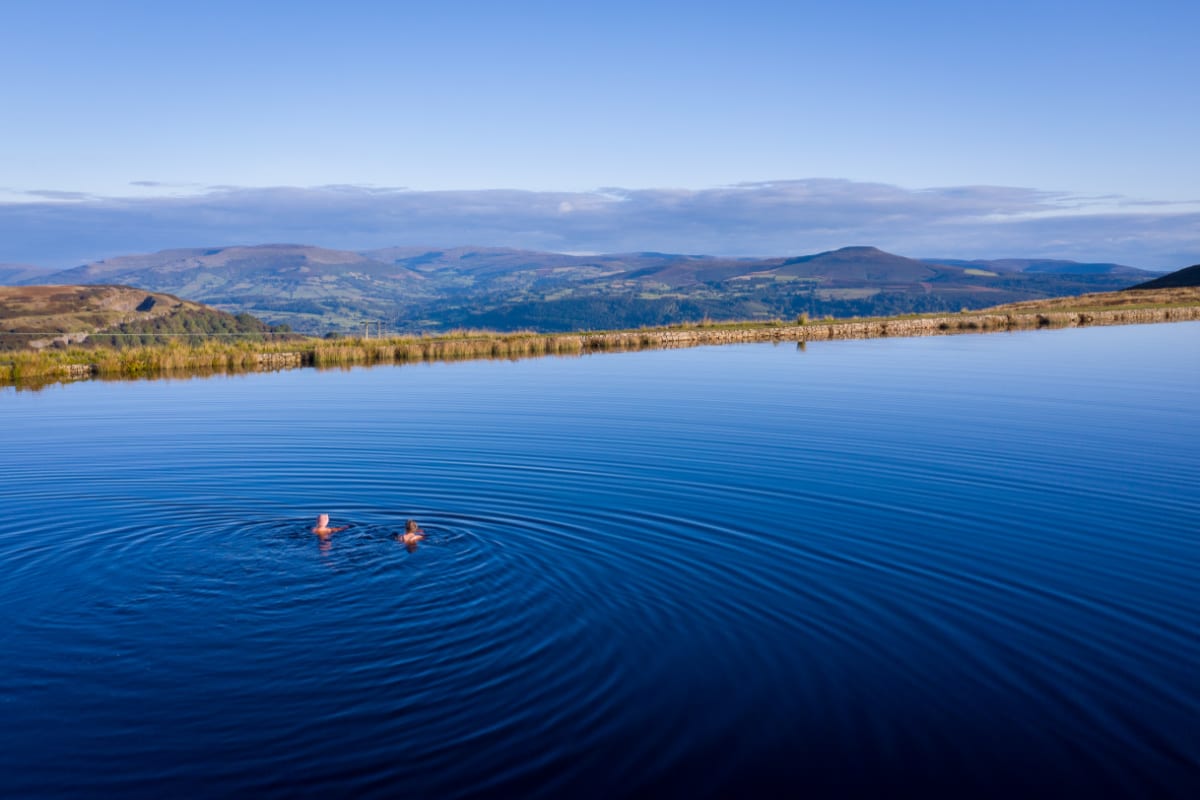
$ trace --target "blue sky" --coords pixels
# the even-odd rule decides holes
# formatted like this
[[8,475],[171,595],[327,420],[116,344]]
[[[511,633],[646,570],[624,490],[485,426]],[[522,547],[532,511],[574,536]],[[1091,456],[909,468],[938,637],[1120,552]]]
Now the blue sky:
[[[1200,260],[1200,106],[1192,56],[1200,11],[1196,2],[702,2],[238,2],[73,2],[6,0],[0,47],[0,260],[56,265],[159,247],[270,241],[285,233],[328,246],[503,244],[564,249],[663,249],[748,254],[813,252],[831,243],[921,247],[911,255],[1056,255],[1164,268]],[[628,235],[628,215],[652,200],[659,230],[641,226],[638,242]],[[812,221],[831,208],[851,214],[854,225]],[[875,203],[882,190],[908,199],[900,210]],[[345,225],[358,210],[362,221],[352,242]],[[979,198],[1004,196],[1000,207],[980,207]]]

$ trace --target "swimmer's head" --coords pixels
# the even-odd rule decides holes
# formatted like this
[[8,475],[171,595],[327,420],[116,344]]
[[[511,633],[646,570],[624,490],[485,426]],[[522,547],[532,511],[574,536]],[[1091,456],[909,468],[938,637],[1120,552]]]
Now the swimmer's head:
[[416,521],[411,519],[406,521],[406,533],[414,533],[419,531],[420,529]]
[[328,527],[329,519],[330,519],[328,514],[320,514],[317,519],[317,528],[323,528]]

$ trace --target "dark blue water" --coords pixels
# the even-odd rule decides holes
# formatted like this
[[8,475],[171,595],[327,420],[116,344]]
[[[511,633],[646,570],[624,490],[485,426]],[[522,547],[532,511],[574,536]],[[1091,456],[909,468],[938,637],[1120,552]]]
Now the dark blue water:
[[[1182,324],[906,340],[741,346],[550,359],[61,386],[34,393],[1,389],[0,542],[4,557],[0,591],[0,793],[9,796],[683,796],[886,796],[947,790],[978,797],[1037,793],[1196,797],[1200,781],[1200,324]],[[429,538],[411,550],[392,538],[408,517],[421,522]],[[308,531],[320,511],[351,527],[324,540]]]

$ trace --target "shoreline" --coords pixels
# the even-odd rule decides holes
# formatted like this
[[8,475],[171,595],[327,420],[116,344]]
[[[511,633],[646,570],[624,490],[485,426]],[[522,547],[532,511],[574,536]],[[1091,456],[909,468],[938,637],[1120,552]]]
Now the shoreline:
[[200,376],[230,373],[263,372],[310,367],[337,367],[503,358],[507,359],[756,342],[796,342],[934,336],[1026,330],[1200,321],[1200,304],[1151,308],[1119,307],[1086,310],[1032,311],[995,309],[957,314],[841,320],[753,323],[714,323],[683,327],[618,331],[543,334],[529,333],[489,333],[379,339],[318,339],[263,343],[149,346],[119,350],[15,351],[0,354],[0,385],[27,388],[92,379],[127,379]]

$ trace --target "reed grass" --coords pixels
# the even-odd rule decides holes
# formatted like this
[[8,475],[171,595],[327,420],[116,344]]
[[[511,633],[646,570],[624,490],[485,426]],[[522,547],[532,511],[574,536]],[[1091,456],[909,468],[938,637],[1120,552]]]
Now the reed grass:
[[[407,336],[369,339],[352,337],[329,339],[304,338],[291,334],[267,341],[210,338],[197,343],[178,340],[165,344],[114,348],[77,346],[0,352],[0,384],[30,387],[79,378],[124,378],[280,369],[303,366],[324,367],[478,359],[515,359],[545,356],[576,356],[592,352],[632,350],[795,336],[797,340],[816,337],[817,329],[832,326],[875,330],[871,335],[906,335],[904,326],[921,321],[943,333],[1092,324],[1097,315],[1141,309],[1181,309],[1182,317],[1167,310],[1165,319],[1200,318],[1200,304],[1188,296],[1185,304],[1153,302],[1161,298],[1128,298],[1127,305],[1105,307],[1089,304],[1086,297],[1037,308],[1030,303],[962,314],[903,315],[898,317],[813,320],[802,314],[791,328],[778,319],[756,322],[703,320],[696,324],[620,331],[596,331],[561,334],[544,334],[533,332],[500,333],[462,329],[435,336]],[[854,338],[858,335],[834,330],[829,337]]]
[[[379,338],[297,339],[293,334],[284,341],[246,342],[211,339],[199,344],[175,343],[126,347],[120,349],[73,347],[0,352],[0,384],[35,384],[85,377],[140,377],[185,372],[232,372],[300,366],[326,367],[489,358],[509,359],[553,355],[571,355],[618,346],[599,335],[517,333],[509,334],[457,331],[444,336]],[[644,336],[640,342],[652,347],[655,337]]]

